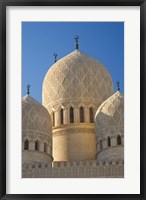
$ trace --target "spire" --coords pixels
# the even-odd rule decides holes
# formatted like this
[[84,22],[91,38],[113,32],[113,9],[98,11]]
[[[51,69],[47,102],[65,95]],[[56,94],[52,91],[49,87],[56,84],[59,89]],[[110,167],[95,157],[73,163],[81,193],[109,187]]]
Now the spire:
[[120,91],[120,82],[118,81],[116,82],[117,86],[117,91]]
[[55,64],[57,61],[57,53],[55,53],[53,54],[55,59],[54,62]]
[[27,88],[27,95],[31,94],[30,93],[30,85],[28,83]]
[[74,40],[75,38],[76,46],[77,51],[79,49],[79,45],[78,42],[79,36],[77,35],[75,35]]

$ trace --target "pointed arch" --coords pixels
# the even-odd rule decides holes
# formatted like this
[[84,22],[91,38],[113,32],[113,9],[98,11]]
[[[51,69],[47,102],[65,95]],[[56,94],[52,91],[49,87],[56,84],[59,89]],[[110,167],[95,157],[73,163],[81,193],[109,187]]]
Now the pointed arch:
[[90,123],[94,123],[94,117],[93,108],[91,107],[89,108],[90,118]]
[[108,146],[111,146],[111,139],[108,135],[107,142]]
[[26,139],[24,143],[24,150],[29,150],[29,141]]
[[80,110],[80,122],[84,122],[84,109],[81,105]]
[[122,144],[121,137],[119,134],[117,137],[117,145],[121,145]]
[[70,108],[70,123],[74,123],[74,111],[72,105]]
[[47,143],[45,141],[44,146],[44,152],[47,153]]
[[64,120],[63,117],[63,109],[61,107],[60,114],[60,122],[62,125]]
[[37,139],[35,142],[35,150],[38,151],[39,149],[39,141]]

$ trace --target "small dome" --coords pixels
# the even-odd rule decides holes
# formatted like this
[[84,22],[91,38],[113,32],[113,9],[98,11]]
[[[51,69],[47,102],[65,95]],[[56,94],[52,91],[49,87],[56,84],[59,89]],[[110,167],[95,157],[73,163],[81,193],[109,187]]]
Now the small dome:
[[52,162],[52,127],[51,118],[47,110],[38,102],[34,99],[28,95],[27,95],[22,98],[22,144],[23,149],[22,156],[22,161],[24,164],[33,163],[47,163],[45,164]]
[[112,80],[108,72],[104,66],[99,62],[95,59],[78,50],[75,50],[66,56],[56,62],[48,71],[44,79],[43,86],[43,104],[48,110],[49,106],[51,109],[53,105],[58,104],[72,100],[76,101],[84,99],[88,99],[97,101],[99,105],[110,96],[113,94],[113,85]]
[[105,101],[104,101],[98,109],[95,115],[95,122],[97,131],[102,131],[104,128],[104,130],[108,128],[109,129],[113,127],[114,126],[123,125],[124,123],[124,96],[118,91],[115,93]]
[[27,95],[22,98],[22,128],[23,130],[27,130],[31,131],[31,130],[36,134],[39,132],[41,132],[48,135],[49,133],[50,135],[52,131],[51,130],[52,127],[51,122],[51,118],[48,112],[44,106],[43,106],[38,102],[34,99],[28,95]]
[[96,132],[97,142],[97,160],[104,160],[102,161],[111,160],[124,160],[124,109],[124,98],[122,94],[118,91],[115,93],[105,101],[103,102],[97,111],[95,117]]

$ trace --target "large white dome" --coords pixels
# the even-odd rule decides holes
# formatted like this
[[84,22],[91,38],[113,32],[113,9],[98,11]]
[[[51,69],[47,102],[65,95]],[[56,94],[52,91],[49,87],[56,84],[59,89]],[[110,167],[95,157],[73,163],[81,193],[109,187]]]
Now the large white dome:
[[56,62],[48,71],[44,79],[43,86],[43,104],[47,109],[51,109],[53,105],[62,103],[66,102],[67,104],[70,100],[74,101],[77,100],[79,101],[83,99],[88,101],[89,99],[93,101],[97,101],[99,105],[110,96],[113,94],[113,85],[112,80],[109,74],[103,65],[95,59],[89,56],[78,50],[76,50],[71,53]]
[[59,60],[49,69],[44,79],[42,95],[43,95],[43,104],[47,109],[52,116],[53,126],[53,157],[55,161],[63,161],[88,160],[95,159],[96,153],[96,147],[95,126],[93,120],[95,112],[103,101],[113,94],[113,87],[112,80],[109,74],[103,65],[93,58],[89,56],[78,50],[73,51],[73,52]]

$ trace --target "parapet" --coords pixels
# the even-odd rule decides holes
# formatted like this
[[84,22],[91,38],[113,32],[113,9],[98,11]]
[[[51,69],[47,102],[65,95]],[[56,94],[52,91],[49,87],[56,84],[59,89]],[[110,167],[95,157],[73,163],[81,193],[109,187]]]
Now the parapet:
[[79,161],[65,162],[66,161],[62,162],[53,162],[53,166],[54,168],[59,167],[65,167],[63,168],[70,167],[86,167],[90,166],[90,167],[94,166],[103,165],[123,165],[124,163],[124,161],[122,160],[113,160],[111,161],[107,160],[109,161],[105,161],[99,160],[101,161],[93,160],[88,160],[86,161]]
[[24,164],[22,167],[22,178],[123,178],[124,176],[124,164],[123,160],[117,160],[107,161],[105,162],[101,161],[97,162],[96,160],[91,161],[68,162],[54,162],[52,167],[50,164],[42,164],[38,163],[30,164]]

